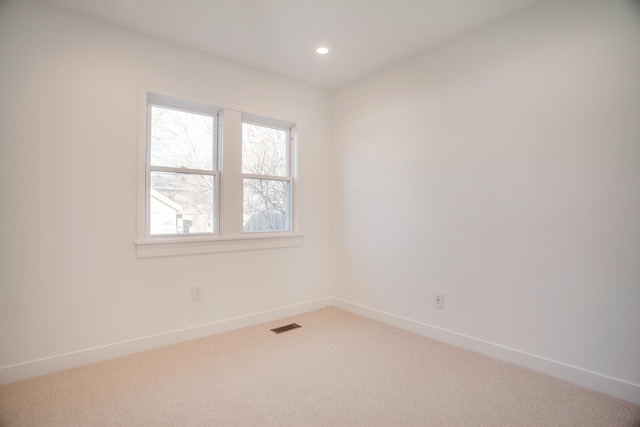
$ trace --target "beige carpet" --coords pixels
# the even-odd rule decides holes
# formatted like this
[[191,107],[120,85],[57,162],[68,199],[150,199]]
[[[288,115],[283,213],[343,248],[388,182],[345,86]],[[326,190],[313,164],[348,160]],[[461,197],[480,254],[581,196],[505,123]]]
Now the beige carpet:
[[[0,426],[13,426],[640,426],[640,407],[626,402],[468,351],[457,348],[333,308],[327,308],[274,322],[7,385],[0,387]],[[303,327],[277,335],[268,330],[292,322],[298,322]]]

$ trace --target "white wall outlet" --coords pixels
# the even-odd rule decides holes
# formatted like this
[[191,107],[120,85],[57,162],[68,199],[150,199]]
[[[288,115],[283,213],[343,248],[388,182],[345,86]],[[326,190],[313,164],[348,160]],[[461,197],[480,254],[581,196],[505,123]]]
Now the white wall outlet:
[[197,301],[202,299],[201,289],[199,285],[192,285],[191,290],[192,301]]
[[444,293],[440,292],[436,292],[434,295],[434,306],[439,309],[444,309]]

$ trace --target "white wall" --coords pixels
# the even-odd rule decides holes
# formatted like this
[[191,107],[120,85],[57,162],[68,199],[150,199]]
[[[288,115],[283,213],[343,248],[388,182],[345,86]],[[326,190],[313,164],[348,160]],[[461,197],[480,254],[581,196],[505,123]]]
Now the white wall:
[[[81,18],[28,0],[1,1],[0,7],[0,375],[6,381],[141,348],[132,345],[40,368],[28,362],[168,332],[273,310],[275,316],[288,312],[279,308],[293,306],[309,309],[307,302],[319,300],[330,303],[329,262],[329,94],[314,88]],[[229,105],[246,107],[246,111],[300,124],[299,154],[303,247],[146,259],[137,259],[135,250],[139,85],[170,89]],[[190,285],[201,284],[203,301],[191,302]],[[174,334],[150,345],[184,339],[185,334]]]
[[[332,279],[333,295],[341,306],[403,325],[504,358],[556,373],[584,384],[606,390],[640,404],[640,9],[625,1],[572,1],[550,1],[341,89],[332,95]],[[433,308],[433,291],[445,292],[445,310]]]

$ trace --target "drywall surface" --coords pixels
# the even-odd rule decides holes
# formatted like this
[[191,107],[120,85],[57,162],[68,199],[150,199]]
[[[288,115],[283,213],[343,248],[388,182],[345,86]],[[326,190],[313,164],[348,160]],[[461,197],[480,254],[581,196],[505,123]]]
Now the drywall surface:
[[[635,387],[635,399],[640,400],[640,96],[640,6],[634,1],[549,1],[332,93],[332,260],[333,296],[342,301],[425,324],[615,379]],[[444,310],[433,307],[434,292],[444,292]]]
[[[79,17],[27,0],[0,2],[0,190],[0,368],[92,348],[188,328],[327,298],[330,292],[329,275],[329,95],[323,91]],[[300,230],[305,237],[302,247],[140,259],[135,256],[140,87],[165,88],[171,93],[188,94],[253,113],[299,124],[299,186]],[[192,284],[201,285],[202,301],[191,302]]]

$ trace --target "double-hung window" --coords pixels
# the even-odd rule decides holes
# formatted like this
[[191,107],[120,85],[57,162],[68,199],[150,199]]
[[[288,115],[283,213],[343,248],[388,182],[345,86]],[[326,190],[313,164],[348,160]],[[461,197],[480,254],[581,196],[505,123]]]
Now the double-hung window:
[[217,148],[218,111],[213,107],[159,95],[148,94],[147,123],[146,196],[146,224],[148,236],[195,234],[216,234],[218,230],[218,216],[217,212],[219,179]]
[[291,216],[291,198],[293,182],[291,169],[292,133],[291,127],[261,121],[257,118],[245,115],[242,124],[242,167],[243,189],[243,229],[244,233],[290,231],[292,227]]
[[239,111],[235,108],[216,107],[209,104],[143,91],[141,95],[141,120],[144,137],[139,154],[141,168],[138,175],[139,202],[137,253],[139,257],[146,257],[300,246],[303,238],[298,229],[296,193],[297,166],[296,157],[296,124]]

